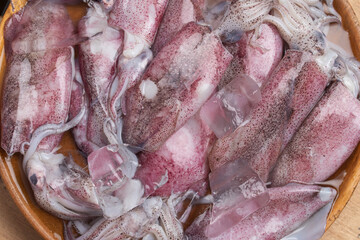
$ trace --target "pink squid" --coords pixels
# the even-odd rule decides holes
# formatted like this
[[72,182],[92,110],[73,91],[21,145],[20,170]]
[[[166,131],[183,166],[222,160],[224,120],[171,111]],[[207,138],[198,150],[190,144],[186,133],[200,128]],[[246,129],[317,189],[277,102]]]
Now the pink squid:
[[178,130],[155,152],[144,152],[139,155],[139,167],[134,178],[142,179],[145,184],[152,185],[159,180],[165,173],[167,177],[167,182],[156,190],[152,195],[158,195],[164,197],[168,197],[172,194],[186,192],[189,188],[202,194],[206,192],[208,169],[206,158],[214,138],[212,131],[203,123],[197,114],[186,122],[185,125]]
[[296,229],[311,216],[325,206],[333,201],[336,195],[336,190],[332,188],[313,185],[290,184],[282,187],[268,189],[267,191],[270,197],[270,201],[265,205],[223,233],[217,236],[209,237],[209,225],[212,216],[209,209],[199,216],[185,232],[186,236],[190,239],[224,239],[228,240],[243,239],[281,239],[289,234]]
[[[3,87],[3,97],[1,143],[2,148],[10,155],[21,151],[22,144],[30,141],[31,135],[40,125],[51,123],[58,124],[65,123],[69,109],[72,80],[74,73],[74,49],[69,46],[62,46],[62,44],[72,37],[73,29],[72,23],[68,16],[65,8],[45,2],[34,6],[30,3],[7,21],[5,28],[5,40],[6,58],[8,67]],[[61,134],[49,137],[40,143],[39,148],[50,151],[59,144]],[[44,52],[37,43],[42,41],[44,45],[52,47]],[[45,16],[40,16],[35,11],[43,11]],[[30,109],[29,104],[35,108]],[[48,13],[53,10],[53,14]]]
[[155,57],[157,54],[176,34],[178,32],[189,22],[196,22],[197,18],[196,17],[196,7],[193,2],[194,1],[188,0],[169,0],[169,2],[163,18],[162,23],[161,23],[152,48]]
[[101,210],[98,205],[93,186],[87,173],[74,163],[71,156],[67,157],[61,154],[55,154],[61,138],[61,133],[75,126],[81,119],[84,113],[84,108],[74,118],[67,122],[73,78],[75,74],[74,57],[74,51],[72,47],[65,44],[73,41],[73,27],[65,7],[46,2],[41,3],[31,2],[7,21],[5,32],[6,56],[8,68],[4,83],[3,107],[2,112],[2,146],[9,155],[19,151],[24,154],[23,167],[33,190],[36,202],[47,211],[64,219],[86,219],[101,215]]
[[338,55],[332,50],[328,49],[324,55],[319,57],[315,57],[309,62],[305,63],[295,81],[294,92],[291,101],[291,113],[284,133],[283,148],[286,146],[300,126],[322,96],[326,87],[329,83],[334,71],[336,71],[336,60],[338,59]]
[[360,103],[343,83],[337,82],[329,88],[289,143],[285,148],[269,177],[269,181],[271,181],[273,186],[280,186],[286,184],[291,181],[312,182],[324,181],[333,174],[350,155],[357,145],[360,140]]
[[336,195],[336,190],[327,187],[311,186],[294,184],[279,188],[272,188],[268,190],[270,197],[270,202],[264,207],[255,212],[225,233],[212,239],[280,239],[293,231],[312,215],[327,204],[333,201]]
[[[139,206],[119,217],[114,219],[109,219],[101,218],[97,219],[90,224],[82,222],[70,222],[65,226],[64,235],[66,240],[99,240],[128,239],[157,239],[161,240],[174,239],[184,239],[183,230],[181,224],[176,217],[176,212],[175,207],[182,201],[181,197],[174,195],[165,201],[158,197],[151,197],[145,200],[143,204]],[[81,236],[75,237],[72,231],[73,225]]]
[[156,150],[178,129],[192,116],[193,116],[210,96],[213,93],[232,57],[222,45],[218,38],[209,32],[207,28],[198,25],[194,23],[188,23],[176,36],[168,45],[164,47],[152,62],[139,82],[133,88],[129,89],[126,95],[126,114],[124,120],[124,130],[123,134],[124,140],[128,144],[141,147],[145,150],[152,151]]
[[237,128],[233,133],[218,140],[215,144],[209,157],[210,168],[212,171],[219,167],[226,162],[233,161],[240,158],[247,162],[251,168],[253,168],[263,181],[266,181],[269,172],[272,168],[280,152],[284,134],[284,130],[287,123],[288,115],[295,79],[305,63],[309,58],[309,54],[302,52],[289,50],[272,74],[264,87],[262,91],[262,98],[258,105],[252,112],[247,123]]
[[230,44],[225,44],[225,46],[234,57],[219,86],[220,89],[231,81],[237,74],[245,74],[252,78],[258,85],[260,87],[264,84],[280,61],[283,55],[283,41],[276,27],[270,24],[261,24],[259,27],[260,31],[259,36],[255,36],[255,31],[251,31],[245,32],[239,40]]
[[96,147],[102,147],[108,145],[109,143],[103,129],[105,120],[110,117],[109,110],[109,101],[108,96],[110,92],[111,85],[115,79],[117,73],[116,69],[118,58],[122,51],[123,39],[123,32],[114,29],[108,26],[107,21],[108,17],[99,4],[94,3],[92,7],[88,9],[87,15],[79,22],[79,34],[90,39],[80,44],[79,55],[79,63],[82,80],[88,97],[88,111],[82,124],[74,129],[75,140],[82,151],[89,155]]
[[118,63],[118,76],[111,86],[112,90],[109,97],[110,99],[109,108],[111,116],[114,122],[121,115],[123,110],[124,110],[122,98],[127,88],[128,89],[135,85],[140,79],[150,61],[154,58],[150,48],[154,40],[161,21],[167,6],[168,0],[130,0],[118,0],[116,1],[102,1],[103,5],[108,5],[109,13],[109,18],[108,20],[109,26],[119,30],[124,31],[124,41],[123,50]]

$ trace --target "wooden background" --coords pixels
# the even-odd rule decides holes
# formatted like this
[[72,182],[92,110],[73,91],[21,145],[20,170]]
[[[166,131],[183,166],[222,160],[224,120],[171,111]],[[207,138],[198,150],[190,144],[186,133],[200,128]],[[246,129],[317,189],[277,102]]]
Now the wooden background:
[[[42,238],[30,225],[15,204],[0,178],[0,240],[41,240]],[[323,236],[321,240],[353,240],[360,239],[360,186],[358,186],[349,202],[341,213],[339,217]],[[358,10],[354,12],[360,20],[360,0],[348,0],[354,8]]]

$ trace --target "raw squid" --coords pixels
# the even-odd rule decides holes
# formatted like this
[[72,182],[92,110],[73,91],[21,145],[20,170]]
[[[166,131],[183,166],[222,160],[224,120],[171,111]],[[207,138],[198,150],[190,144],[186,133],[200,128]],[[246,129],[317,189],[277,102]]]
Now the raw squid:
[[132,145],[141,147],[145,150],[152,151],[156,150],[178,129],[192,116],[198,111],[201,106],[210,96],[219,82],[221,77],[232,58],[223,46],[217,37],[210,33],[206,27],[199,26],[194,23],[189,23],[176,36],[168,45],[164,47],[152,62],[140,82],[136,84],[133,88],[129,89],[126,95],[126,115],[124,119],[124,142]]
[[360,140],[360,103],[347,87],[338,81],[332,85],[305,121],[283,152],[270,176],[269,180],[275,186],[281,186],[291,181],[312,182],[323,181],[333,174],[350,155],[357,145]]
[[188,23],[197,21],[196,16],[196,10],[192,0],[170,0],[168,5],[154,42],[152,49],[155,57],[157,54],[176,34],[178,32]]
[[261,101],[251,114],[247,123],[239,127],[231,134],[218,140],[215,144],[209,157],[210,170],[214,170],[227,162],[235,160],[239,158],[249,163],[249,166],[255,170],[262,180],[266,181],[269,172],[272,168],[280,152],[284,134],[284,130],[287,123],[290,100],[292,96],[295,79],[305,63],[310,57],[308,53],[297,51],[289,50],[272,74],[263,89]]
[[[317,15],[313,13],[314,8],[310,8],[311,2],[290,0],[292,1],[274,0],[274,4],[273,8],[276,13],[275,16],[269,15],[265,16],[262,21],[274,24],[280,32],[283,39],[289,44],[290,48],[308,51],[316,55],[323,55],[327,46],[325,34],[321,31],[321,28],[324,24],[332,22],[341,22],[337,16],[323,14],[321,15]],[[328,1],[327,0],[328,8],[332,9],[332,2]]]
[[[174,193],[181,193],[191,188],[196,191],[205,192],[207,184],[206,180],[208,173],[208,167],[206,162],[206,158],[210,147],[214,139],[214,136],[211,131],[200,119],[198,115],[196,115],[187,121],[185,125],[178,130],[156,151],[152,153],[146,152],[140,154],[139,159],[140,166],[136,173],[136,178],[143,179],[147,185],[152,185],[160,179],[166,173],[168,181],[162,186],[155,191],[154,195],[159,195],[163,197],[168,197]],[[193,187],[197,188],[199,185],[200,189],[194,189]]]
[[229,11],[221,25],[215,31],[226,41],[232,41],[238,39],[242,35],[244,31],[256,30],[255,36],[259,36],[260,32],[258,28],[262,23],[271,23],[277,27],[282,37],[289,45],[291,49],[296,49],[310,52],[316,55],[322,55],[326,48],[326,39],[324,34],[322,33],[321,28],[324,24],[331,22],[339,22],[339,18],[333,9],[332,1],[327,1],[328,15],[323,12],[323,8],[320,2],[317,4],[313,2],[300,0],[301,1],[264,0],[266,1],[259,0],[253,1],[248,0],[244,1],[233,1]]
[[114,5],[113,9],[110,13],[109,24],[113,27],[120,30],[121,29],[125,31],[124,55],[129,55],[136,54],[135,52],[142,51],[141,47],[151,46],[155,38],[156,33],[162,19],[164,13],[167,6],[168,0],[128,0],[117,0]]
[[168,0],[118,0],[115,2],[109,1],[113,5],[110,13],[108,22],[110,26],[116,29],[124,31],[124,42],[123,51],[118,64],[118,76],[111,87],[110,100],[110,114],[114,122],[119,117],[124,109],[121,105],[122,100],[125,90],[135,85],[140,79],[150,61],[154,58],[150,48],[153,42],[167,5]]
[[[84,108],[70,121],[66,123],[70,104],[70,95],[72,88],[72,82],[75,74],[74,57],[74,51],[72,47],[62,46],[71,36],[73,30],[72,23],[64,7],[47,2],[40,4],[32,1],[18,13],[14,15],[8,20],[5,33],[8,70],[5,81],[4,90],[2,126],[2,147],[10,154],[20,151],[24,155],[23,167],[33,190],[35,198],[39,205],[49,212],[63,219],[85,219],[101,215],[101,210],[97,203],[93,185],[88,175],[68,157],[61,154],[55,154],[62,133],[75,126],[83,116]],[[43,45],[50,49],[42,51]]]
[[321,97],[332,76],[338,69],[337,65],[338,65],[341,58],[332,49],[327,49],[325,54],[319,57],[314,57],[314,59],[304,64],[302,69],[297,77],[295,81],[294,92],[291,101],[291,109],[292,109],[288,123],[285,130],[283,144],[282,148],[284,148],[288,143],[301,124],[314,107]]
[[279,188],[272,188],[268,190],[270,196],[270,200],[269,204],[255,212],[225,233],[217,237],[211,239],[276,239],[280,239],[295,230],[303,222],[325,205],[334,200],[336,194],[336,190],[326,187],[321,187],[313,185],[304,185],[294,184]]
[[281,60],[283,53],[283,41],[277,29],[272,24],[261,24],[259,27],[260,34],[256,37],[254,31],[245,32],[242,36],[241,39],[231,44],[225,44],[225,46],[234,57],[222,80],[219,85],[220,89],[227,84],[237,75],[241,73],[249,76],[261,87],[269,77],[272,72]]
[[[85,227],[85,230],[80,237],[76,238],[72,233],[71,227],[72,223],[69,223],[65,228],[65,239],[70,240],[96,240],[98,239],[105,240],[136,238],[165,240],[170,239],[183,239],[183,232],[181,224],[176,218],[175,207],[178,203],[178,199],[174,196],[165,202],[159,197],[150,197],[143,204],[122,216],[113,220],[99,219],[93,223],[91,227]],[[76,228],[80,224],[73,223]]]
[[107,15],[98,4],[94,3],[92,7],[88,9],[88,13],[79,23],[79,34],[84,37],[89,37],[89,40],[80,44],[79,53],[79,62],[81,75],[88,98],[88,109],[87,118],[84,126],[80,126],[75,129],[75,139],[81,150],[88,154],[91,154],[90,148],[85,146],[94,145],[101,147],[108,145],[109,143],[103,130],[105,119],[110,118],[109,111],[109,101],[108,96],[110,92],[110,88],[117,74],[116,67],[118,56],[122,53],[123,36],[123,32],[114,29],[108,26],[107,21]]
[[[71,37],[73,30],[72,23],[64,7],[45,2],[37,5],[30,3],[7,21],[5,28],[5,42],[7,69],[3,87],[3,97],[1,143],[2,148],[10,155],[21,151],[21,145],[25,142],[29,142],[32,134],[38,127],[44,124],[60,124],[66,121],[70,103],[70,98],[74,68],[74,51],[72,47],[66,47],[58,46]],[[61,135],[50,136],[40,143],[39,148],[50,151],[59,144]],[[42,51],[38,48],[43,45],[50,46],[49,50]]]
[[336,190],[328,187],[322,187],[314,185],[289,184],[289,185],[277,188],[271,188],[267,190],[271,200],[265,206],[260,208],[243,220],[239,222],[234,226],[220,235],[213,237],[209,236],[209,224],[212,217],[209,209],[199,216],[186,231],[186,236],[190,239],[224,239],[228,240],[237,239],[281,239],[301,225],[306,220],[324,206],[333,201],[336,195]]

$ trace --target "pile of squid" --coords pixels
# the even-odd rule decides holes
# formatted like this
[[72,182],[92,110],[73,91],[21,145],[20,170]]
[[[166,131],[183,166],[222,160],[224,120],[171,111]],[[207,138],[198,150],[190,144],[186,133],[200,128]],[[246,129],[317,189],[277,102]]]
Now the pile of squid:
[[[294,0],[86,0],[87,14],[75,25],[63,4],[78,4],[77,0],[29,0],[26,6],[7,20],[4,33],[7,70],[4,80],[1,119],[1,146],[9,156],[19,152],[23,155],[23,168],[34,193],[35,200],[43,209],[64,220],[64,239],[92,239],[318,239],[324,231],[327,215],[338,191],[326,182],[349,157],[360,140],[359,63],[342,49],[329,41],[324,33],[329,24],[340,24],[340,17],[333,8],[332,1]],[[85,169],[75,162],[71,153],[60,154],[62,133],[71,131],[77,146],[87,163]]]

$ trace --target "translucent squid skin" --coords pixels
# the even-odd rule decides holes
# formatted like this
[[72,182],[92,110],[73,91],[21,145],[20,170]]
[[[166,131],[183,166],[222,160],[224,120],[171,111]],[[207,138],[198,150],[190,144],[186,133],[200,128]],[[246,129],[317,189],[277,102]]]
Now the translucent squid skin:
[[79,34],[83,37],[90,37],[90,39],[80,44],[79,53],[79,63],[81,75],[87,95],[89,99],[89,107],[86,125],[86,140],[100,147],[110,144],[109,143],[103,131],[103,122],[109,117],[109,113],[108,109],[109,101],[108,97],[111,85],[115,79],[116,73],[116,67],[118,56],[122,53],[123,37],[123,32],[114,29],[108,26],[106,14],[98,4],[93,4],[93,8],[89,8],[87,15],[79,22]]
[[265,82],[281,60],[283,53],[283,41],[276,27],[270,24],[263,24],[259,26],[260,35],[257,38],[254,31],[250,31],[243,34],[240,40],[231,44],[225,44],[225,46],[234,57],[231,63],[219,85],[220,89],[227,84],[237,75],[241,73],[248,75],[261,87]]
[[[157,189],[153,195],[168,197],[174,193],[181,193],[186,191],[190,188],[196,192],[202,189],[194,189],[193,187],[201,186],[201,182],[205,184],[207,176],[209,172],[207,164],[206,158],[211,146],[211,143],[215,140],[214,135],[210,129],[201,121],[198,115],[193,116],[184,126],[178,130],[156,151],[152,153],[145,152],[140,154],[139,159],[140,166],[137,171],[135,178],[144,179],[149,183],[158,181],[166,172],[168,181],[164,185]],[[196,183],[197,186],[192,186]]]
[[[155,151],[178,129],[192,116],[196,113],[204,102],[208,99],[215,89],[232,58],[231,54],[223,47],[219,39],[215,35],[210,34],[207,27],[200,26],[194,23],[188,23],[167,46],[165,46],[155,58],[147,69],[140,82],[126,92],[126,115],[124,118],[124,130],[123,134],[124,142],[135,146],[139,146],[148,151]],[[195,58],[188,58],[194,54],[198,57]]]
[[330,87],[296,133],[293,138],[285,148],[269,178],[273,186],[281,186],[293,180],[305,182],[313,182],[324,181],[335,172],[350,155],[357,145],[360,139],[360,103],[342,83],[336,82]]
[[209,156],[209,161],[210,169],[213,170],[225,163],[239,158],[249,163],[249,165],[260,177],[265,182],[269,173],[275,163],[281,149],[284,133],[288,118],[288,113],[290,109],[290,101],[292,96],[295,79],[305,63],[310,56],[306,53],[300,51],[288,50],[282,60],[272,74],[264,87],[262,91],[262,98],[258,105],[251,114],[247,123],[237,128],[234,132],[229,135],[217,140]]
[[168,0],[117,0],[114,4],[112,11],[110,12],[109,25],[117,29],[122,29],[128,32],[133,35],[137,36],[144,40],[150,45],[151,45],[154,40],[157,30],[159,26],[164,13],[167,6]]
[[[34,7],[30,3],[22,10],[11,17],[7,22],[5,28],[5,42],[7,69],[3,87],[3,97],[1,143],[2,148],[10,155],[20,151],[22,143],[29,142],[33,131],[44,124],[58,124],[66,122],[68,114],[74,69],[74,52],[72,47],[55,47],[56,43],[52,38],[57,38],[61,31],[64,39],[72,34],[73,30],[72,23],[64,7],[45,2]],[[50,151],[59,144],[61,135],[47,137],[39,144],[39,150]],[[44,46],[48,43],[53,47],[41,52],[36,45],[36,41],[43,41]],[[43,12],[41,16],[33,13],[34,9]],[[61,27],[58,25],[62,21]]]
[[242,239],[266,239],[277,240],[283,238],[297,228],[314,213],[327,204],[335,199],[336,190],[329,188],[325,188],[313,185],[290,184],[286,186],[277,188],[271,188],[268,190],[270,197],[270,201],[268,205],[258,210],[232,228],[227,232],[217,237],[211,239],[223,240]]

